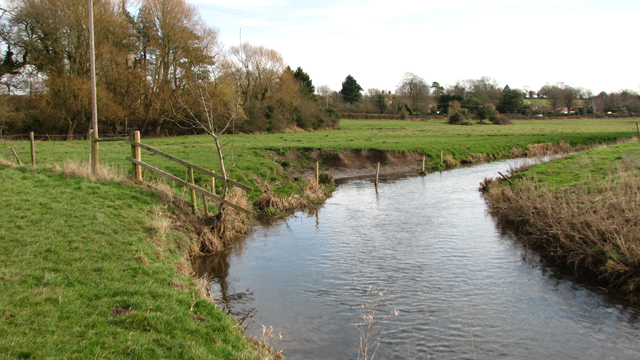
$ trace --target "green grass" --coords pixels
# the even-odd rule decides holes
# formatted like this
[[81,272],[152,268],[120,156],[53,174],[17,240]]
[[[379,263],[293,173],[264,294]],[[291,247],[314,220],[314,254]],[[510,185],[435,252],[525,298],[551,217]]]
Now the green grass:
[[[506,156],[513,147],[525,150],[528,144],[569,142],[572,146],[614,142],[619,139],[635,136],[635,123],[639,119],[612,119],[600,120],[573,120],[514,121],[513,125],[506,126],[488,125],[463,126],[451,125],[442,120],[417,121],[383,120],[341,120],[340,129],[314,132],[224,136],[224,142],[233,146],[233,158],[230,145],[224,149],[228,155],[226,162],[230,165],[234,160],[236,165],[231,171],[231,177],[256,188],[249,198],[253,202],[261,193],[252,174],[271,182],[280,181],[281,186],[274,186],[274,192],[283,194],[300,191],[304,186],[304,182],[285,181],[283,168],[266,153],[267,149],[283,154],[297,148],[304,154],[314,149],[334,151],[367,149],[406,152],[413,151],[426,154],[431,166],[438,166],[441,151],[459,161],[477,153]],[[205,135],[166,138],[142,139],[144,143],[201,166],[219,171],[211,139]],[[66,159],[86,160],[89,153],[88,141],[55,142],[39,141],[37,145],[37,160],[39,164],[60,163]],[[105,142],[100,144],[100,160],[127,171],[131,167],[124,157],[130,154],[130,146],[122,142]],[[143,161],[166,170],[179,177],[186,178],[186,168],[177,164],[142,151]],[[10,147],[14,147],[23,161],[27,162],[30,158],[29,142],[0,141],[0,158],[13,159]],[[307,166],[310,171],[313,163],[303,161],[295,166]],[[196,177],[201,184],[208,181],[203,177]]]
[[[549,99],[523,99],[523,104],[529,106],[537,107],[541,107],[551,109],[551,103]],[[575,109],[584,105],[584,100],[575,100],[572,107],[575,111]]]
[[[558,160],[533,166],[518,175],[520,177],[526,177],[535,178],[537,182],[545,183],[554,188],[563,188],[574,187],[586,184],[600,183],[607,178],[610,174],[615,173],[625,160],[640,163],[640,145],[637,141],[628,143],[597,148],[567,156]],[[640,171],[635,172],[640,176]]]
[[[152,224],[152,220],[161,205],[152,192],[142,190],[137,186],[95,182],[44,172],[36,175],[26,169],[0,166],[0,201],[4,204],[0,224],[0,358],[45,359],[129,358],[142,359],[177,358],[219,359],[243,356],[251,357],[246,340],[233,320],[197,295],[192,278],[179,275],[172,265],[180,261],[188,245],[177,233],[171,231],[160,245],[155,245],[162,236]],[[118,316],[111,314],[112,309],[123,306],[130,307],[132,311]],[[197,321],[189,311],[195,299],[201,299],[193,305],[194,313],[211,321]],[[184,289],[177,288],[176,284],[186,284]]]

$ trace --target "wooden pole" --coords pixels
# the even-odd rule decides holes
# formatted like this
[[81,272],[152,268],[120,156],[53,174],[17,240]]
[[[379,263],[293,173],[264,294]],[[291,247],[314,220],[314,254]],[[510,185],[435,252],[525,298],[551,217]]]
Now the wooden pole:
[[91,79],[91,92],[92,98],[91,102],[92,110],[92,128],[93,130],[92,139],[95,140],[91,142],[92,168],[93,173],[97,175],[98,163],[99,144],[96,140],[99,138],[98,133],[98,125],[96,84],[95,63],[95,49],[94,32],[93,9],[93,0],[88,0],[89,26],[90,67]]
[[36,162],[35,164],[35,151],[34,136],[34,132],[30,132],[31,153],[32,165],[35,171]]
[[315,171],[315,175],[316,183],[319,183],[319,161],[316,161]]
[[638,133],[639,138],[640,140],[640,126],[638,122],[636,122],[636,125]]
[[[213,177],[211,177],[211,192],[212,194],[216,194],[215,187],[215,178]],[[211,172],[215,172],[212,168]]]
[[22,164],[18,156],[13,147],[11,147],[11,149],[19,165],[23,165]]
[[[143,182],[142,181],[141,167],[133,162],[132,167],[134,179],[139,182]],[[140,147],[132,144],[131,149],[132,157],[137,160],[141,162],[141,151]],[[131,140],[136,143],[140,142],[140,131],[135,131],[131,133]]]
[[423,156],[422,167],[422,173],[425,173],[425,168],[426,156]]
[[[190,190],[191,197],[193,214],[197,214],[197,200],[196,191],[193,189]],[[194,174],[193,168],[189,168],[189,180],[191,184],[195,185]]]
[[203,205],[205,217],[209,217],[208,204],[206,196],[203,195]]
[[380,161],[379,163],[378,161],[377,166],[375,181],[375,185],[377,186],[379,181],[380,163]]

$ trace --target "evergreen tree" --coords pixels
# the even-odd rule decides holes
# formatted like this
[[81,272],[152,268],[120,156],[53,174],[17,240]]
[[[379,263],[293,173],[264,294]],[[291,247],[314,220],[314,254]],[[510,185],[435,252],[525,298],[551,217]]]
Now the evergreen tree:
[[502,96],[498,105],[497,110],[501,113],[520,113],[523,109],[523,94],[520,90],[516,89],[510,89],[508,85],[506,85],[502,92]]
[[342,84],[342,88],[340,92],[342,96],[344,101],[352,104],[361,100],[362,94],[360,93],[363,89],[351,75],[348,75],[345,79]]
[[302,92],[307,95],[313,95],[315,91],[315,88],[309,75],[299,66],[293,73],[294,78],[301,88]]

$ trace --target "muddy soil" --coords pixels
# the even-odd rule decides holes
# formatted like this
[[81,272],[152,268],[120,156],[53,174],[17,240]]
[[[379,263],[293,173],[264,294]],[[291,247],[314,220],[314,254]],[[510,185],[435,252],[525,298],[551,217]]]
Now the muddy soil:
[[330,172],[335,179],[356,177],[360,176],[375,175],[377,165],[379,161],[381,174],[388,174],[416,172],[420,170],[423,155],[415,152],[402,152],[371,150],[353,150],[338,152],[315,150],[303,155],[299,150],[291,150],[285,155],[280,155],[274,152],[268,153],[274,160],[280,163],[287,162],[291,165],[284,169],[294,175],[306,178],[315,176],[315,170],[310,166],[300,166],[305,162],[320,162],[320,172]]

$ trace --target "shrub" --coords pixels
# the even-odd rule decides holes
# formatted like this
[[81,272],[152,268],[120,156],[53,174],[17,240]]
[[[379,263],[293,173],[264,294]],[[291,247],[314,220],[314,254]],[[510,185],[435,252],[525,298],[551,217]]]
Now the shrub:
[[329,173],[324,172],[324,173],[319,174],[319,182],[320,184],[335,185],[335,183],[333,175]]
[[462,115],[460,113],[456,112],[456,113],[450,116],[449,121],[450,124],[457,124],[463,121],[464,119]]

